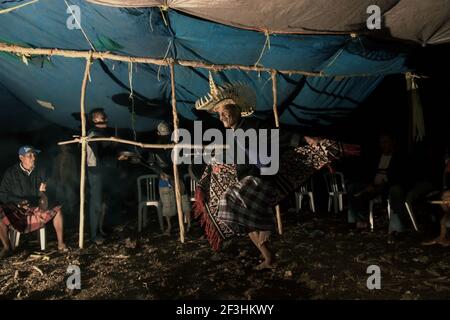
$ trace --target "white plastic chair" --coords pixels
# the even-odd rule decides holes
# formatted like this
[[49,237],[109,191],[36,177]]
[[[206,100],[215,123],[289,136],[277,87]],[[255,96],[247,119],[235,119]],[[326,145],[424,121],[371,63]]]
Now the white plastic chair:
[[158,175],[143,175],[138,177],[137,181],[138,189],[138,232],[142,231],[143,226],[145,227],[147,223],[147,215],[143,212],[147,207],[152,206],[156,207],[158,215],[158,220],[160,225],[161,231],[164,231],[163,226],[163,220],[161,204],[157,197]]
[[315,213],[315,209],[313,191],[313,185],[312,178],[310,178],[305,184],[300,187],[300,190],[296,192],[296,212],[298,213],[302,207],[303,197],[306,196],[309,198],[309,203],[311,211]]
[[[369,220],[371,232],[373,232],[374,226],[373,209],[375,204],[382,204],[383,200],[381,196],[377,196],[369,201]],[[391,212],[390,203],[388,199],[387,202],[387,207],[388,219],[390,219]]]
[[336,172],[334,173],[326,173],[324,176],[326,184],[329,197],[328,198],[328,212],[330,212],[333,203],[334,211],[337,215],[338,212],[343,210],[343,195],[347,194],[345,183],[344,176],[341,172]]
[[[21,233],[11,228],[9,232],[10,242],[13,250],[18,247],[20,241],[20,237]],[[44,227],[38,230],[37,234],[40,245],[41,250],[44,251],[46,250],[46,234],[45,225]]]
[[[373,209],[374,205],[377,204],[381,204],[383,200],[381,196],[379,196],[369,201],[369,221],[371,229],[372,232],[374,228]],[[410,205],[406,202],[404,204],[414,228],[416,232],[418,232],[418,228],[416,223],[414,214],[413,213]],[[390,219],[391,213],[391,208],[389,200],[387,200],[387,205],[388,219]]]
[[[195,190],[197,182],[194,178],[193,180],[189,174],[185,174],[183,178],[184,178],[184,180],[185,184],[189,186],[189,188],[187,191],[187,193],[191,202],[195,202]],[[190,183],[187,183],[188,182]]]
[[409,205],[408,202],[405,202],[405,206],[406,208],[412,223],[414,228],[416,232],[418,232],[418,228],[416,222],[415,217],[412,211],[412,206]]

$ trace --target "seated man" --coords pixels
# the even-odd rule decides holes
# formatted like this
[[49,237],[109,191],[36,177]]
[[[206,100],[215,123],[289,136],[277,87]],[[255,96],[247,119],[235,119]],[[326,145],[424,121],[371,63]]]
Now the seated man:
[[[356,223],[357,229],[364,229],[368,227],[367,221],[369,208],[369,201],[379,196],[386,198],[395,198],[396,190],[390,187],[401,185],[404,180],[403,175],[403,167],[405,164],[396,150],[396,146],[395,139],[390,135],[386,134],[382,134],[379,139],[381,154],[378,160],[378,165],[375,172],[367,171],[370,172],[371,181],[368,180],[351,183],[348,188],[348,204],[349,202],[348,219],[348,223]],[[399,215],[394,209],[390,219],[389,233],[402,232],[404,228]]]
[[63,238],[63,219],[60,205],[48,210],[48,202],[46,194],[46,183],[41,170],[35,166],[36,159],[36,155],[39,151],[30,146],[23,146],[18,150],[20,162],[7,170],[0,184],[0,237],[3,245],[3,249],[0,253],[0,259],[5,257],[11,254],[11,245],[8,236],[8,227],[12,228],[21,233],[29,233],[41,229],[47,223],[53,219],[53,223],[57,236],[59,250],[67,250]]

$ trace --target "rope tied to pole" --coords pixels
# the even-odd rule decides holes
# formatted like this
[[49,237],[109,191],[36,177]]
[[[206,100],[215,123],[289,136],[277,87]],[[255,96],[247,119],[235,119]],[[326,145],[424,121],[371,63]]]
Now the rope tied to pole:
[[269,30],[265,30],[264,32],[265,38],[265,42],[259,57],[254,66],[258,66],[260,61],[261,60],[264,53],[265,53],[266,47],[270,50],[270,34],[271,34]]

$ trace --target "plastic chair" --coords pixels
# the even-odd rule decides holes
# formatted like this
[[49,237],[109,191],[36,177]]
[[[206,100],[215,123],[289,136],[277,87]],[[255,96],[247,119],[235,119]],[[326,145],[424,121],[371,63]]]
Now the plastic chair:
[[313,182],[311,177],[305,184],[301,186],[299,191],[296,192],[296,212],[298,213],[302,207],[303,197],[306,196],[309,198],[309,203],[311,211],[315,213],[315,209],[313,191]]
[[[197,184],[196,180],[191,178],[189,174],[185,174],[183,178],[184,178],[185,184],[190,187],[189,188],[187,191],[187,193],[191,202],[195,202],[195,194],[196,184]],[[190,183],[187,183],[188,182]]]
[[[369,201],[369,220],[371,232],[373,232],[374,226],[373,209],[376,203],[377,204],[382,204],[383,202],[383,200],[381,196],[377,196]],[[387,205],[388,219],[390,219],[391,212],[390,203],[388,199],[387,201]]]
[[343,210],[343,195],[347,194],[345,183],[344,176],[341,172],[335,172],[333,173],[326,173],[324,176],[326,184],[329,197],[328,198],[328,212],[330,212],[333,203],[334,211],[337,215],[338,212]]
[[145,227],[147,223],[147,216],[143,214],[144,209],[150,206],[156,207],[158,215],[158,219],[160,226],[161,231],[164,231],[163,226],[163,220],[161,204],[157,197],[158,175],[142,175],[137,178],[138,192],[138,232],[141,232],[143,226]]
[[[374,205],[377,204],[381,204],[383,200],[381,196],[379,196],[369,201],[369,221],[371,229],[372,232],[374,228],[373,209]],[[416,232],[418,232],[418,228],[416,223],[414,214],[413,213],[410,205],[406,202],[404,204],[414,228]],[[387,207],[388,217],[390,220],[391,212],[391,208],[389,200],[387,200]]]
[[[21,233],[11,228],[9,232],[10,242],[13,250],[18,247]],[[37,234],[40,245],[41,250],[44,251],[46,250],[46,234],[45,225],[44,227],[38,230]]]
[[405,202],[405,206],[408,213],[411,221],[416,232],[418,232],[418,228],[415,220],[415,217],[412,211],[412,206],[409,205],[408,202]]

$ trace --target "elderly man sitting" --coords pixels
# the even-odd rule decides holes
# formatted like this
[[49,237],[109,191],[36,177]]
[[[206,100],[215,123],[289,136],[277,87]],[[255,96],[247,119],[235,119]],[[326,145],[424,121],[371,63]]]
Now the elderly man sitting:
[[12,228],[21,233],[29,233],[41,229],[47,223],[52,220],[57,236],[59,250],[67,250],[66,246],[63,240],[63,219],[60,205],[48,210],[48,200],[46,194],[46,183],[41,170],[35,166],[36,158],[36,154],[40,152],[31,146],[23,146],[18,150],[20,162],[8,169],[5,173],[0,185],[0,237],[3,245],[3,249],[0,253],[0,259],[5,257],[11,254],[11,245],[8,236],[8,228]]

